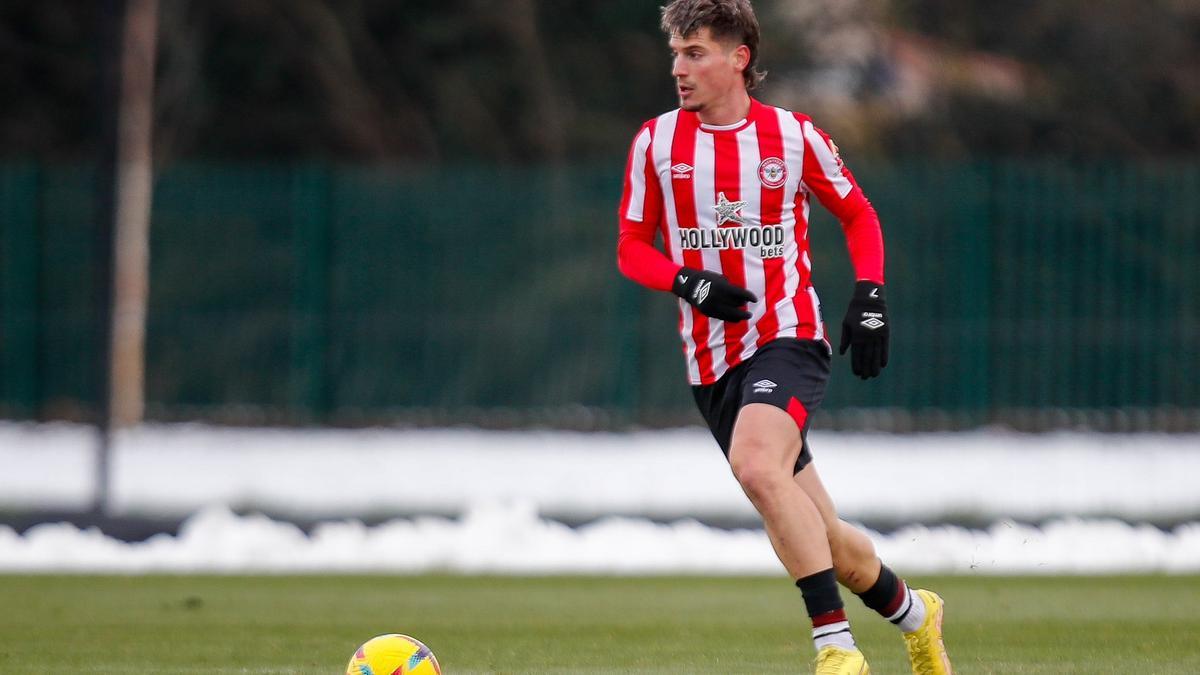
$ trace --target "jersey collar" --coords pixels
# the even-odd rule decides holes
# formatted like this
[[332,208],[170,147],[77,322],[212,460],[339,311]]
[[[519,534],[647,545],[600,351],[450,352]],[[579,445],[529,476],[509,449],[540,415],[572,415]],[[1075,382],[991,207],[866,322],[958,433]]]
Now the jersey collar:
[[690,113],[693,117],[698,128],[703,131],[710,133],[736,133],[748,127],[756,118],[759,110],[763,105],[751,96],[750,101],[750,109],[746,117],[734,123],[727,125],[711,125],[700,122],[696,113]]

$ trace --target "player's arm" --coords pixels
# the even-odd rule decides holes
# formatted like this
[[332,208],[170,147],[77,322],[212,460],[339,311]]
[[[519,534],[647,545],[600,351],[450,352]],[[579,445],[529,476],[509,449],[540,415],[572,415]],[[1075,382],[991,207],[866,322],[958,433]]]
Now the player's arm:
[[650,158],[651,124],[646,124],[634,139],[624,175],[624,187],[618,216],[619,228],[617,247],[618,269],[630,280],[652,289],[673,292],[708,316],[726,321],[741,321],[751,317],[744,304],[758,300],[752,293],[731,283],[720,273],[683,267],[670,259],[653,244],[663,216],[663,199],[661,189]]
[[854,294],[843,321],[839,353],[844,354],[850,347],[852,372],[865,380],[875,376],[888,364],[890,330],[884,288],[884,249],[881,225],[876,212],[839,156],[836,147],[827,135],[806,119],[801,119],[805,139],[804,182],[822,204],[837,217],[842,226],[856,278]]
[[680,267],[654,246],[654,238],[662,220],[663,198],[650,155],[653,125],[647,122],[638,132],[631,147],[623,179],[623,191],[618,215],[619,231],[617,246],[618,267],[622,274],[635,282],[652,289],[664,291],[671,290],[673,279]]

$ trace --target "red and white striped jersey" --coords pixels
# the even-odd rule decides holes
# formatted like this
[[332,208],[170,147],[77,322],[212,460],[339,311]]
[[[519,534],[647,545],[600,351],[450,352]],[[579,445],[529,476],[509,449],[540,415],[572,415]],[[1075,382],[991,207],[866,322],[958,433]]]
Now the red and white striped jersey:
[[[674,276],[682,266],[719,272],[760,299],[747,307],[751,319],[734,323],[709,318],[681,299],[679,328],[691,384],[711,384],[770,340],[780,337],[826,340],[817,295],[812,285],[808,238],[810,196],[814,196],[842,222],[858,278],[883,283],[883,244],[878,218],[829,139],[807,116],[753,101],[746,120],[720,127],[702,124],[695,113],[675,109],[647,122],[636,135],[629,156],[619,214],[618,264],[622,272],[638,283],[660,290],[670,290]],[[665,253],[653,247],[655,234],[661,234]]]

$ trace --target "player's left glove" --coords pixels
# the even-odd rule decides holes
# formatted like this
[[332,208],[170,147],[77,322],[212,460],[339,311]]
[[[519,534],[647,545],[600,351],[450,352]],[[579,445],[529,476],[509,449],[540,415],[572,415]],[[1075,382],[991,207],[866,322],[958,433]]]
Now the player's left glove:
[[888,362],[889,340],[889,324],[883,285],[868,281],[858,281],[842,325],[839,354],[845,354],[847,347],[851,349],[852,372],[864,380],[878,375]]

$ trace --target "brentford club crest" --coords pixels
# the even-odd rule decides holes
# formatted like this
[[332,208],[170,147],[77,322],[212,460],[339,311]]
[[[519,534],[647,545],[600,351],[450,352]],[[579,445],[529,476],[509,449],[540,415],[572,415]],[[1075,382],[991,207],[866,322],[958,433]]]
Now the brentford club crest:
[[777,189],[783,187],[787,179],[787,168],[785,162],[781,159],[777,157],[770,157],[763,160],[760,164],[758,171],[761,183],[766,187],[770,189]]

